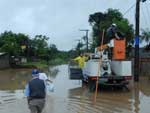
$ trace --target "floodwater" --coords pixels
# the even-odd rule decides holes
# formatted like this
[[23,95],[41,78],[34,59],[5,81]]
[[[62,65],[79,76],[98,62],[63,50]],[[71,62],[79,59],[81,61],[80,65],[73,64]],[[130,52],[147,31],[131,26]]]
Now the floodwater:
[[[66,65],[59,65],[61,66],[51,67],[45,71],[46,72],[51,80],[53,80],[55,87],[55,88],[54,92],[49,93],[47,97],[47,101],[43,113],[150,113],[150,79],[149,81],[147,77],[144,77],[140,78],[140,82],[135,84],[130,85],[130,91],[114,90],[101,90],[100,88],[97,98],[96,102],[93,101],[94,93],[90,93],[86,85],[82,85],[82,82],[78,80],[69,80],[68,73],[68,66]],[[25,85],[27,82],[31,77],[30,72],[31,74],[31,70],[27,69],[17,69],[15,70],[8,70],[0,71],[0,113],[30,113],[29,109],[28,108],[26,98],[24,95],[24,90]]]

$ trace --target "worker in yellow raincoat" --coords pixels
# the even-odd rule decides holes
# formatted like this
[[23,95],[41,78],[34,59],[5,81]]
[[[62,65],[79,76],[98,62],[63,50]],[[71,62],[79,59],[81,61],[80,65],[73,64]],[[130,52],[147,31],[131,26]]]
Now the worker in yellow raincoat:
[[88,60],[88,57],[81,53],[80,56],[77,57],[73,59],[73,60],[78,62],[79,68],[83,69],[83,68],[85,65],[85,61]]

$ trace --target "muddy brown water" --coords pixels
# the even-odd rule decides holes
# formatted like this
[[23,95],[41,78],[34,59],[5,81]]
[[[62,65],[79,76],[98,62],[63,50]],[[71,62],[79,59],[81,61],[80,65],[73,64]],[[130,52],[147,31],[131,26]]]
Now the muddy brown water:
[[[130,91],[115,90],[115,91],[107,89],[108,90],[99,90],[96,103],[93,102],[93,99],[94,93],[90,93],[86,85],[82,85],[82,82],[78,80],[69,80],[68,73],[68,66],[66,65],[60,65],[62,66],[52,67],[46,70],[46,72],[52,81],[53,80],[55,87],[55,91],[48,94],[47,99],[47,101],[43,113],[150,113],[150,80],[149,80],[145,77],[140,78],[140,82],[130,85]],[[26,98],[24,95],[24,87],[27,82],[31,77],[30,72],[31,74],[31,70],[27,69],[19,69],[11,70],[12,69],[8,70],[0,71],[0,113],[30,113],[29,109],[28,108]]]

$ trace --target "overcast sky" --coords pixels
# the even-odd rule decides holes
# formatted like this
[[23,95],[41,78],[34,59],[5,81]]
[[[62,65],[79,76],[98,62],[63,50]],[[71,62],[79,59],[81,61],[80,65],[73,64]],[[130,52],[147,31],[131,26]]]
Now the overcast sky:
[[[107,10],[109,8],[116,8],[120,10],[123,14],[134,4],[136,0],[0,0],[0,31],[1,33],[5,31],[6,30],[10,30],[16,33],[20,32],[28,35],[32,37],[38,34],[46,35],[46,36],[50,37],[49,43],[53,43],[56,44],[57,48],[61,50],[69,50],[73,48],[77,43],[76,39],[78,39],[84,35],[85,33],[78,30],[81,29],[91,29],[91,27],[88,22],[89,15],[99,11],[103,12]],[[150,4],[149,2],[146,3],[141,5],[142,9],[142,14],[141,18],[144,18],[144,23],[142,20],[141,25],[142,27],[146,27],[150,26],[150,22],[148,18],[148,16],[150,17]],[[129,11],[125,16],[127,18],[130,20],[130,23],[134,24],[135,7]]]

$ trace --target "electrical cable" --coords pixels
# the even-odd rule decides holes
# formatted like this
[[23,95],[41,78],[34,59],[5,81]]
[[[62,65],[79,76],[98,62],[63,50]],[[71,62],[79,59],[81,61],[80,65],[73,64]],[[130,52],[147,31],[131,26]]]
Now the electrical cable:
[[142,12],[145,25],[146,27],[148,24],[148,23],[144,10],[142,6],[141,9]]
[[123,17],[125,15],[132,9],[136,6],[135,2],[130,8],[125,11],[125,13],[123,13]]
[[[146,8],[148,15],[147,15],[149,19],[150,17],[150,12],[148,8],[147,4],[144,5],[146,5],[145,9]],[[150,26],[150,22],[149,20],[149,24]]]

